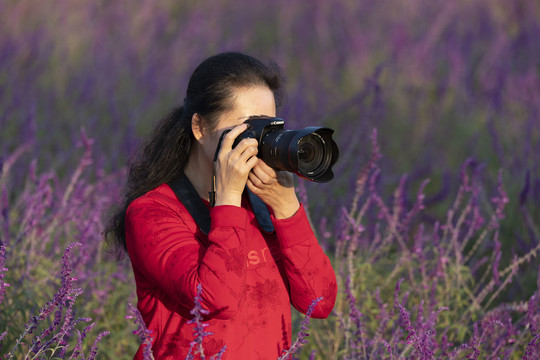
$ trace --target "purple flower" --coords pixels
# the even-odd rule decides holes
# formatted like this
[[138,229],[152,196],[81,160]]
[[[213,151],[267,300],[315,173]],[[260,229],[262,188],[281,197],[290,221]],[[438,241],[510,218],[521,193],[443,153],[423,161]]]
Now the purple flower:
[[304,344],[308,343],[307,337],[309,336],[308,329],[311,316],[315,308],[319,302],[323,300],[323,297],[319,297],[314,299],[308,308],[305,318],[302,322],[301,327],[297,335],[297,338],[290,348],[287,350],[283,350],[282,355],[277,360],[286,360],[291,359],[293,354],[294,354],[302,348]]
[[209,359],[211,360],[220,360],[225,352],[227,348],[227,345],[224,345],[220,351],[216,354]]
[[401,324],[405,329],[408,333],[406,340],[406,343],[412,345],[416,344],[417,340],[416,331],[412,325],[412,323],[410,319],[410,313],[405,309],[401,303],[397,303],[396,306],[399,310],[399,315]]
[[9,271],[8,270],[5,266],[6,252],[6,244],[4,243],[0,243],[0,304],[1,304],[5,295],[6,288],[10,286],[10,284],[3,281],[6,275],[5,272]]
[[467,355],[466,359],[477,359],[480,353],[480,351],[477,346],[478,346],[479,337],[478,332],[478,322],[475,322],[474,325],[473,337],[469,343],[467,344],[463,344],[459,347],[462,349],[472,349],[473,351]]
[[[9,205],[7,187],[3,187],[0,202],[0,211],[1,215],[0,220],[4,225],[0,228],[0,243],[5,244],[9,242],[9,236],[10,238],[9,232],[10,222],[9,209]],[[1,172],[0,177],[1,179]]]
[[[199,283],[197,286],[197,293],[194,299],[194,308],[190,312],[194,317],[187,324],[195,324],[193,333],[194,339],[190,344],[190,348],[186,360],[193,359],[195,354],[200,354],[201,359],[205,359],[204,350],[202,343],[203,343],[204,338],[213,334],[204,329],[210,325],[203,322],[203,315],[206,315],[210,312],[202,307],[202,300],[201,296],[202,292],[202,285]],[[226,349],[222,349],[223,353]]]
[[98,353],[98,349],[97,347],[99,343],[103,338],[104,337],[109,335],[111,333],[108,331],[104,331],[100,333],[99,333],[91,349],[91,352],[87,360],[95,360],[96,357]]
[[496,206],[495,214],[497,219],[502,219],[505,217],[504,214],[504,209],[505,205],[509,202],[509,199],[507,194],[503,186],[502,181],[502,171],[499,171],[498,176],[497,191],[498,189],[498,197],[496,197],[492,198],[492,202],[497,205]]
[[[47,319],[50,314],[54,311],[54,318],[50,326],[46,328],[40,333],[35,335],[28,350],[28,355],[33,354],[31,357],[39,357],[43,355],[45,351],[54,350],[53,355],[58,358],[63,358],[68,350],[69,346],[67,340],[75,329],[78,335],[77,344],[73,350],[71,358],[82,356],[82,341],[93,325],[87,326],[82,333],[74,327],[81,322],[90,322],[91,318],[74,318],[74,305],[76,300],[82,293],[82,289],[73,289],[72,283],[75,279],[71,277],[71,269],[70,256],[72,248],[81,244],[73,243],[66,248],[62,258],[61,287],[54,296],[52,301],[48,302],[45,306],[41,308],[37,315],[33,316],[25,326],[25,329],[12,348],[10,353],[6,355],[8,359],[13,357],[17,348],[23,341],[28,334],[32,334],[43,320]],[[92,354],[89,358],[93,358],[97,352],[97,343],[109,332],[102,332],[98,337],[92,349]]]
[[537,360],[540,353],[538,352],[538,348],[540,344],[540,333],[534,336],[527,346],[524,356],[523,355],[522,360]]
[[363,315],[356,305],[356,299],[354,295],[352,290],[351,279],[351,274],[348,274],[345,284],[345,291],[350,309],[349,316],[356,328],[356,329],[353,333],[352,343],[353,352],[350,356],[357,357],[356,349],[362,349],[364,355],[366,351],[364,342],[363,327],[361,320]]
[[[82,348],[83,342],[87,335],[88,331],[90,331],[95,325],[95,323],[91,323],[82,330],[83,331],[76,330],[77,336],[77,343],[74,348],[72,354],[69,359],[76,359],[80,357],[82,353]],[[88,317],[85,321],[89,322],[92,320]]]
[[131,314],[126,316],[127,319],[134,319],[134,322],[137,326],[137,330],[133,331],[133,333],[138,335],[142,341],[143,351],[143,360],[153,360],[152,345],[153,339],[151,335],[152,331],[147,329],[146,325],[139,311],[136,307],[131,304],[128,304],[128,309]]
[[496,231],[494,236],[495,250],[494,249],[495,254],[495,258],[493,262],[493,274],[494,280],[496,285],[500,284],[499,273],[499,269],[498,269],[501,257],[501,244],[498,239],[499,235],[499,231]]

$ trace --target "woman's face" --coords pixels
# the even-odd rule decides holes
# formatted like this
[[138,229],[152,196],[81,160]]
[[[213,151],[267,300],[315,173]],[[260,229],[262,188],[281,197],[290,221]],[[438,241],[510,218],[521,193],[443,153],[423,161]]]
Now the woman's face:
[[276,116],[276,107],[273,92],[267,87],[261,85],[256,87],[242,88],[237,88],[233,91],[234,95],[233,105],[232,109],[221,114],[217,127],[213,132],[206,133],[198,140],[201,146],[206,160],[212,163],[216,148],[218,144],[221,134],[224,130],[229,129],[241,124],[251,116],[255,115]]

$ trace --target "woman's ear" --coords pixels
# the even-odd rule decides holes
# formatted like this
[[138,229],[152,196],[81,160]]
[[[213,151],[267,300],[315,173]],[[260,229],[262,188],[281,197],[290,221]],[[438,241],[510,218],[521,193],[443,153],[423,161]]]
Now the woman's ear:
[[193,113],[192,118],[191,125],[193,134],[196,140],[199,141],[204,135],[204,121],[201,115],[197,113]]

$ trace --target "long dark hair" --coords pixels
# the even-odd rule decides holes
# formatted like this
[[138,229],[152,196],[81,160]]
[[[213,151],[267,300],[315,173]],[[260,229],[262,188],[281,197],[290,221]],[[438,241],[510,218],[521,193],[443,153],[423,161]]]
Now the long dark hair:
[[203,117],[205,130],[213,131],[218,123],[219,114],[232,108],[233,104],[233,89],[242,87],[265,86],[273,91],[276,101],[276,105],[280,105],[282,77],[278,66],[273,63],[266,65],[251,56],[239,53],[230,52],[216,55],[204,60],[193,73],[189,81],[183,105],[175,108],[160,121],[139,154],[131,161],[121,204],[110,219],[104,233],[106,240],[120,259],[126,250],[125,227],[125,217],[128,206],[133,200],[164,183],[170,182],[183,172],[187,164],[194,139],[191,127],[192,116],[196,113]]

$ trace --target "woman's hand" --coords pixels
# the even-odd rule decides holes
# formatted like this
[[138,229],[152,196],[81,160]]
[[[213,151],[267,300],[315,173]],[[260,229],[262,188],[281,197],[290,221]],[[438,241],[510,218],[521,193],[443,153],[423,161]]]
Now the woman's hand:
[[252,138],[244,139],[233,149],[232,146],[236,137],[248,127],[245,123],[235,127],[228,133],[224,136],[218,156],[216,167],[216,201],[215,205],[230,205],[241,206],[241,198],[250,172],[257,163],[258,159],[256,155],[258,151],[258,144],[257,140]]
[[283,171],[276,171],[259,158],[255,165],[249,174],[247,184],[251,191],[262,199],[264,203],[271,207],[275,217],[278,219],[283,219],[291,217],[296,213],[300,206],[294,187],[294,181],[293,174]]

